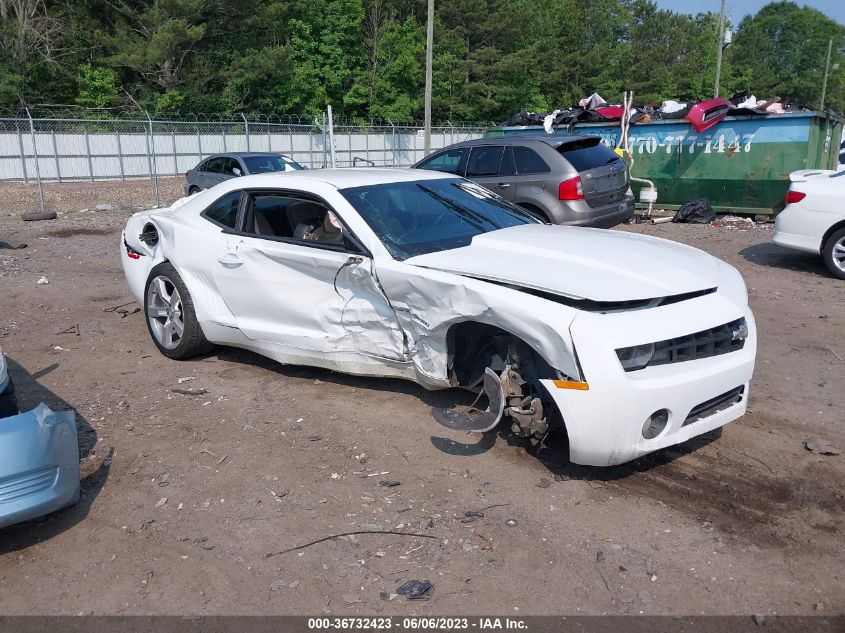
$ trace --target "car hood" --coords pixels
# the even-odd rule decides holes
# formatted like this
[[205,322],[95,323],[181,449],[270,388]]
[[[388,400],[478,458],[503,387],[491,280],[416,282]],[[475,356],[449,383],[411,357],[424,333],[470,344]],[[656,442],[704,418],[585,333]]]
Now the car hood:
[[475,236],[469,246],[411,257],[404,262],[408,264],[493,281],[511,284],[574,298],[605,302],[632,301],[671,296],[710,289],[717,286],[719,261],[700,250],[667,240],[624,232],[566,226],[530,224],[503,229]]

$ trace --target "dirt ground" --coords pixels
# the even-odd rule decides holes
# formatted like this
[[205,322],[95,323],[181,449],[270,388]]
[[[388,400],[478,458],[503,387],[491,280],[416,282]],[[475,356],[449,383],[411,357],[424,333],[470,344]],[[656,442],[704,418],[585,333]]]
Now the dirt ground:
[[[84,493],[79,505],[43,519],[0,531],[0,612],[4,614],[688,614],[842,614],[845,610],[845,487],[845,456],[813,456],[802,444],[817,436],[845,449],[845,283],[831,279],[818,258],[784,250],[771,243],[771,226],[747,229],[666,224],[623,228],[692,244],[727,260],[745,274],[761,342],[747,416],[727,426],[720,439],[703,438],[615,469],[570,467],[556,442],[536,454],[505,433],[474,436],[448,431],[433,422],[430,411],[464,396],[450,392],[432,393],[402,381],[356,378],[320,370],[279,365],[252,354],[226,348],[188,363],[168,360],[153,348],[142,317],[130,303],[118,257],[118,236],[130,210],[78,212],[102,202],[141,206],[131,194],[88,183],[80,194],[67,185],[51,198],[63,213],[56,221],[24,223],[17,216],[32,201],[31,188],[0,192],[0,336],[24,410],[41,402],[78,412]],[[410,579],[430,580],[434,587],[426,603],[391,596]],[[366,534],[329,540],[289,553],[275,553],[333,534],[357,530],[393,530],[426,536]],[[183,387],[208,390],[198,397],[173,393]]]

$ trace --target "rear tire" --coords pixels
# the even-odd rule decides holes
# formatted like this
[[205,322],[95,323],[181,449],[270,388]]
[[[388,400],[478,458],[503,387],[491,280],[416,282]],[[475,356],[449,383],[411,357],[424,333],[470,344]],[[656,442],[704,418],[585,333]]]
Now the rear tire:
[[175,268],[168,262],[163,262],[152,269],[145,284],[144,299],[144,313],[150,335],[160,352],[168,358],[182,360],[210,352],[215,347],[205,337],[198,322],[190,293]]
[[822,247],[822,256],[827,267],[834,276],[840,279],[845,279],[845,227],[839,229],[829,236]]
[[200,187],[195,186],[191,186],[188,191],[188,195],[193,195],[201,191]]

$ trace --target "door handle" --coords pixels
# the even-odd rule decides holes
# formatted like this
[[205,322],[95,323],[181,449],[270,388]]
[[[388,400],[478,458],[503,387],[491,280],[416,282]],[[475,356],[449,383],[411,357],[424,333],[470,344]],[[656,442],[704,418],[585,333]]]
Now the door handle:
[[505,189],[510,188],[511,185],[508,183],[498,183],[497,188],[501,189]]
[[218,261],[225,266],[238,266],[243,263],[241,259],[236,255],[232,253],[228,253],[218,258]]

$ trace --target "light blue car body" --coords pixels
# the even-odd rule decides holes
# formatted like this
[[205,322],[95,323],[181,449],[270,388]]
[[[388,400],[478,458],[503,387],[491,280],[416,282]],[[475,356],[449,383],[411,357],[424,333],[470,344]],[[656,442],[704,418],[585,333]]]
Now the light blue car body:
[[79,500],[80,491],[79,456],[75,415],[73,411],[54,412],[43,402],[31,411],[0,419],[0,528],[35,518],[74,504]]

